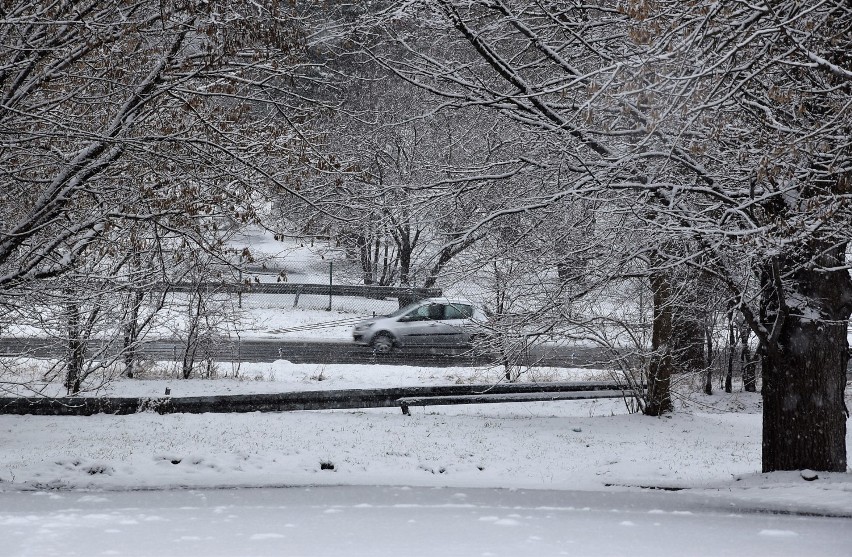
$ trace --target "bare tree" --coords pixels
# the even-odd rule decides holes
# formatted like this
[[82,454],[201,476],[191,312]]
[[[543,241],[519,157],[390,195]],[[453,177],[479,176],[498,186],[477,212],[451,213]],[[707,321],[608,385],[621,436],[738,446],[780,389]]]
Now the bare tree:
[[[28,291],[41,290],[34,281],[55,281],[60,284],[70,337],[84,335],[88,322],[96,325],[103,315],[85,317],[86,300],[97,296],[90,288],[104,288],[104,300],[121,289],[127,313],[123,327],[128,372],[132,372],[132,349],[146,323],[139,315],[143,293],[155,279],[168,280],[166,269],[175,250],[206,252],[215,260],[226,262],[221,234],[215,232],[227,222],[246,223],[258,219],[257,210],[270,191],[290,191],[289,172],[310,139],[305,123],[316,105],[306,93],[326,79],[304,53],[303,41],[314,14],[301,13],[293,6],[247,2],[179,2],[142,0],[122,3],[80,0],[65,2],[5,2],[0,9],[0,183],[0,303],[14,307]],[[85,351],[73,348],[71,366]]]
[[[505,190],[506,180],[524,180],[537,169],[524,156],[522,129],[509,120],[483,121],[476,111],[458,107],[449,112],[442,111],[443,103],[419,88],[395,78],[391,69],[376,63],[385,55],[401,61],[407,59],[411,53],[376,33],[376,20],[367,17],[368,25],[353,25],[347,41],[326,42],[317,47],[319,59],[346,78],[339,90],[325,93],[338,109],[315,122],[323,144],[312,175],[301,180],[299,195],[287,198],[290,219],[295,212],[297,222],[325,223],[318,228],[335,237],[359,263],[363,283],[429,287],[438,286],[457,259],[488,233],[489,223],[479,220],[511,194]],[[417,23],[402,24],[406,33],[422,50],[440,50],[445,48],[429,34],[421,33]],[[365,7],[368,17],[376,8]]]
[[[846,332],[852,307],[852,285],[847,254],[852,218],[849,183],[850,85],[852,78],[846,53],[852,41],[852,8],[841,2],[817,2],[811,5],[780,1],[748,5],[736,3],[678,8],[679,31],[664,34],[654,49],[657,56],[689,57],[694,63],[680,72],[682,81],[665,85],[682,97],[672,111],[684,111],[694,137],[685,141],[700,157],[703,182],[690,187],[690,194],[702,196],[702,206],[679,212],[690,225],[690,232],[700,238],[711,261],[706,267],[728,285],[736,303],[761,344],[764,408],[763,471],[806,468],[843,471],[846,467],[844,390],[847,349]],[[744,264],[754,267],[759,294],[757,299],[750,297],[749,283],[737,272]],[[707,208],[716,203],[713,222],[703,218],[700,208]],[[702,141],[707,151],[693,147]]]
[[[850,232],[849,148],[851,71],[846,56],[851,43],[852,11],[846,3],[825,0],[810,6],[795,2],[606,2],[579,5],[502,0],[406,2],[409,15],[441,37],[453,30],[453,46],[440,53],[421,53],[394,29],[400,10],[393,9],[388,30],[413,56],[404,63],[386,62],[400,78],[434,93],[453,106],[477,106],[509,118],[538,133],[550,156],[538,161],[542,166],[557,164],[573,177],[551,196],[532,203],[522,195],[516,205],[533,211],[563,197],[607,199],[603,211],[630,210],[655,239],[647,250],[655,296],[655,348],[669,347],[674,328],[668,311],[673,285],[663,273],[679,266],[691,266],[723,283],[760,343],[763,363],[764,427],[763,469],[846,470],[843,388],[847,357],[846,332],[852,304],[852,287],[846,255]],[[666,348],[650,369],[652,381],[661,381],[661,395],[651,397],[664,405],[670,358]],[[750,297],[757,279],[759,298]],[[695,249],[680,249],[688,241]]]
[[[144,1],[122,4],[82,1],[9,4],[4,8],[0,30],[3,57],[0,69],[3,186],[9,203],[3,203],[0,243],[0,287],[6,289],[22,281],[61,274],[113,221],[170,219],[173,228],[181,218],[197,227],[199,218],[224,214],[238,221],[252,218],[251,196],[259,183],[285,187],[286,169],[274,161],[300,141],[286,120],[304,116],[305,99],[293,94],[289,83],[303,78],[311,64],[298,59],[299,15],[239,2],[162,3]],[[68,213],[83,203],[90,209],[69,220]],[[203,243],[203,235],[187,234],[192,241]]]

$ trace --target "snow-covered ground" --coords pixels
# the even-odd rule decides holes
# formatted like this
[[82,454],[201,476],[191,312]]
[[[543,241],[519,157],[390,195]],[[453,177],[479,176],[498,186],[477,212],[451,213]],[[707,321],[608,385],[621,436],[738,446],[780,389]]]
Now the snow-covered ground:
[[[728,492],[730,497],[759,498],[762,503],[784,506],[788,504],[852,515],[852,478],[841,473],[807,483],[794,474],[760,475],[760,395],[748,393],[705,395],[691,393],[680,399],[678,412],[661,419],[629,414],[620,399],[412,408],[413,416],[404,416],[396,409],[235,414],[167,415],[148,413],[126,416],[99,415],[88,417],[0,416],[0,490],[43,488],[129,489],[136,488],[346,484],[367,485],[455,486],[554,489],[602,489],[605,485],[687,487]],[[162,396],[166,387],[176,396],[490,382],[499,380],[499,368],[426,368],[407,366],[297,364],[281,362],[242,365],[236,378],[209,380],[143,379],[115,381],[101,395]],[[555,368],[531,369],[521,378],[529,381],[609,378],[608,372]]]
[[[88,417],[0,416],[0,538],[13,541],[0,555],[71,555],[71,546],[118,555],[392,555],[407,538],[385,533],[406,516],[415,521],[436,521],[433,528],[451,528],[442,550],[428,545],[433,526],[425,523],[411,535],[425,545],[402,552],[414,555],[551,555],[563,542],[569,554],[623,554],[615,537],[597,547],[587,537],[567,535],[565,527],[591,531],[644,532],[632,547],[653,541],[653,523],[685,529],[676,539],[688,548],[691,528],[711,528],[697,537],[733,536],[746,542],[744,554],[797,555],[800,547],[811,547],[810,555],[842,555],[852,541],[852,474],[823,474],[807,482],[799,472],[760,474],[760,399],[754,394],[712,395],[684,394],[677,412],[662,419],[627,413],[623,400],[572,401],[416,408],[406,417],[398,409],[232,414],[92,416]],[[309,365],[280,362],[242,365],[235,377],[213,380],[140,379],[116,381],[107,392],[114,395],[161,396],[167,386],[175,396],[497,381],[500,369],[354,365]],[[261,488],[321,485],[338,502],[324,506],[268,506],[268,498],[290,498],[291,490],[270,496],[265,490],[236,490],[247,515],[226,535],[232,545],[218,543],[228,516],[243,516],[225,503],[193,504],[200,498],[228,498],[212,488]],[[442,497],[460,493],[481,498],[482,503],[457,511],[441,502],[410,502],[423,512],[395,511],[391,500],[368,508],[367,491],[357,496],[340,495],[332,486],[409,486],[428,500],[438,487]],[[642,494],[650,487],[683,490],[653,493],[679,512],[705,513],[688,499],[695,496],[716,509],[712,519],[661,518],[650,511],[668,508],[654,498],[646,509],[629,511],[626,500],[605,498],[615,493]],[[835,516],[834,522],[811,518],[808,525],[791,517],[746,525],[718,509],[740,512],[756,510]],[[607,378],[607,372],[550,368],[529,370],[525,380]],[[143,539],[155,533],[146,521],[177,523],[185,516],[185,538],[172,527],[161,541],[142,548],[115,541]],[[348,530],[325,540],[321,526],[307,516],[327,513],[345,513]],[[603,499],[594,514],[569,511],[578,490]],[[106,533],[87,546],[61,545],[87,531]],[[362,538],[373,528],[384,545],[364,552]],[[482,551],[448,551],[450,541]],[[721,554],[723,546],[710,544],[707,551],[681,554]],[[532,490],[541,497],[516,496],[512,490]],[[814,545],[828,529],[834,532],[832,540]],[[169,490],[162,497],[132,490]],[[271,542],[302,539],[288,548]],[[344,536],[350,536],[354,545],[344,552]],[[247,539],[269,543],[243,546]],[[467,518],[450,519],[460,512]]]
[[346,556],[466,557],[471,556],[675,556],[847,556],[852,537],[848,520],[753,513],[698,496],[616,490],[605,493],[568,491],[338,486],[279,489],[146,491],[142,492],[44,492],[0,494],[0,500],[10,506],[0,509],[0,534],[3,540],[3,555],[51,557],[115,555],[124,556]]
[[[411,365],[392,366],[367,364],[296,364],[282,359],[274,362],[256,363],[238,363],[216,362],[213,369],[216,380],[198,379],[176,379],[179,375],[179,362],[143,362],[136,379],[129,380],[112,373],[107,374],[108,381],[98,388],[103,377],[91,377],[80,396],[120,396],[153,397],[163,396],[165,388],[169,388],[172,396],[197,396],[231,394],[271,393],[296,391],[420,386],[442,384],[493,384],[503,380],[504,370],[499,366],[473,366],[439,367]],[[28,359],[0,359],[0,365],[5,372],[3,378],[11,381],[2,387],[3,395],[24,396],[37,392],[44,396],[63,396],[67,393],[60,381],[47,382],[43,380],[57,361]],[[616,379],[612,371],[575,368],[538,367],[518,368],[519,380],[526,382],[542,382]]]

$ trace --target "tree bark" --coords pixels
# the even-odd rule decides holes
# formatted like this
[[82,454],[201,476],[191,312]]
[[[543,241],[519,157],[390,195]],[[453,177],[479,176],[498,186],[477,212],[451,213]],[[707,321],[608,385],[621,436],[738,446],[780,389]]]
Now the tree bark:
[[736,347],[734,316],[733,310],[728,312],[728,339],[727,348],[728,356],[727,369],[724,388],[726,393],[732,393],[732,386],[734,354]]
[[370,256],[371,246],[371,241],[366,235],[358,235],[357,239],[357,243],[359,251],[360,262],[363,275],[363,284],[368,286],[374,284],[374,278],[372,265],[372,261]]
[[[407,287],[412,285],[411,274],[411,266],[414,247],[414,243],[411,236],[410,225],[406,224],[398,227],[398,234],[394,237],[397,243],[400,275],[400,286]],[[399,307],[402,308],[414,302],[416,297],[412,296],[401,296],[398,299]],[[418,234],[414,238],[416,243]]]
[[[673,366],[677,373],[698,373],[705,369],[705,342],[706,338],[703,320],[704,315],[699,315],[700,307],[691,307],[688,300],[681,303],[684,303],[673,309],[672,342],[672,348]],[[712,350],[708,344],[707,351]]]
[[712,334],[712,329],[708,324],[705,328],[705,334],[707,346],[707,354],[705,374],[704,393],[708,396],[713,394],[712,382],[713,376],[713,361],[714,357],[713,353]]
[[200,344],[200,321],[203,317],[204,307],[202,287],[197,283],[194,292],[190,293],[187,310],[188,325],[186,336],[185,347],[183,357],[181,374],[184,379],[189,379],[192,374]]
[[69,302],[67,305],[67,321],[68,341],[67,366],[65,384],[68,394],[78,394],[81,388],[83,369],[85,358],[85,343],[83,339],[80,310],[79,304],[75,302]]
[[[804,269],[792,271],[792,280],[785,288],[786,302],[778,296],[777,288],[764,288],[763,305],[769,309],[761,312],[765,327],[774,324],[776,341],[770,343],[762,350],[763,378],[763,472],[806,469],[845,472],[847,467],[846,444],[846,426],[847,414],[844,402],[845,372],[848,355],[847,329],[852,308],[852,280],[847,270],[825,271]],[[845,259],[845,245],[826,250],[814,249],[811,253],[824,254],[813,258],[826,268],[837,267],[832,264]],[[776,317],[786,304],[789,314],[779,323]]]
[[138,356],[137,344],[139,339],[140,330],[139,325],[139,314],[140,308],[144,299],[144,293],[140,291],[128,293],[128,314],[126,323],[124,325],[123,349],[122,350],[126,376],[130,379],[134,377],[136,363]]
[[673,361],[671,350],[671,344],[673,328],[673,314],[671,302],[672,290],[669,278],[664,272],[653,272],[650,278],[653,295],[652,354],[649,364],[648,373],[648,388],[646,404],[644,411],[645,415],[659,416],[673,409],[670,390]]

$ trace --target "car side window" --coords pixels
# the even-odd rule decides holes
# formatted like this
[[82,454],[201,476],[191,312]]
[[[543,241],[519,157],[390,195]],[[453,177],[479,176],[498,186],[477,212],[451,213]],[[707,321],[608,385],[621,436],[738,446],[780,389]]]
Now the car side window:
[[448,304],[445,308],[444,319],[448,320],[461,319],[466,319],[472,317],[473,313],[473,309],[472,306],[461,304]]
[[420,306],[405,315],[405,321],[422,321],[426,320],[435,319],[433,316],[435,311],[433,308],[436,306],[433,304],[427,305]]
[[428,307],[428,318],[431,320],[440,320],[444,318],[444,305],[440,304],[430,304]]

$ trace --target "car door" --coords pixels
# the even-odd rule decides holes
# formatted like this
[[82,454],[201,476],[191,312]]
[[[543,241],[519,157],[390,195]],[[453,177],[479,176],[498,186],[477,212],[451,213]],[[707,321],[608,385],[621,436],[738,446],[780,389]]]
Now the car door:
[[432,327],[434,344],[444,346],[455,346],[464,345],[468,341],[470,334],[470,326],[473,309],[470,305],[455,303],[452,302],[442,306],[442,318],[436,322],[434,327]]
[[395,333],[403,345],[410,346],[417,346],[430,345],[434,343],[434,335],[437,324],[435,317],[441,317],[443,314],[443,308],[440,304],[430,303],[419,306],[399,318],[398,323],[398,329]]

